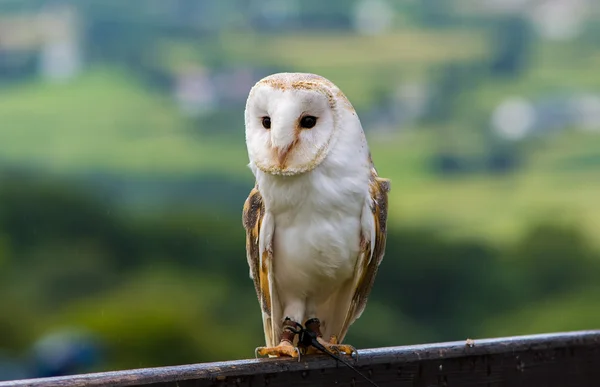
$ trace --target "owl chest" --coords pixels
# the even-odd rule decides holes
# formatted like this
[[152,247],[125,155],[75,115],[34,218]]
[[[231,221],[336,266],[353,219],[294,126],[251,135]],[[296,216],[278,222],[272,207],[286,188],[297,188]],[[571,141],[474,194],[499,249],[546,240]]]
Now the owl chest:
[[288,284],[297,288],[310,287],[314,289],[333,286],[337,286],[352,276],[359,251],[360,227],[360,216],[328,216],[327,212],[308,212],[300,210],[295,214],[282,214],[275,217],[275,222],[273,266],[278,282]]
[[302,289],[306,293],[318,291],[327,292],[353,276],[356,261],[360,250],[361,216],[367,193],[360,188],[364,186],[359,178],[342,179],[339,172],[335,179],[317,170],[310,174],[293,179],[282,180],[259,174],[259,186],[264,197],[266,209],[270,214],[274,222],[273,243],[273,267],[277,282],[281,285]]

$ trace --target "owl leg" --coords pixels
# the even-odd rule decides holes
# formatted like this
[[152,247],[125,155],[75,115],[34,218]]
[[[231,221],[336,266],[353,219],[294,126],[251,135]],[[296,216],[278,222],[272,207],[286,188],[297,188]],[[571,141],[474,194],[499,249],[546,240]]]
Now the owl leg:
[[[310,331],[316,333],[318,342],[331,352],[337,354],[345,354],[356,357],[358,356],[357,350],[352,346],[344,344],[339,344],[336,336],[334,335],[331,336],[328,342],[323,339],[322,334],[320,328],[320,320],[317,318],[311,318],[305,322],[305,329]],[[311,347],[312,350],[307,353],[317,352],[317,350]]]
[[300,350],[294,345],[294,341],[296,334],[296,327],[300,324],[298,324],[289,318],[286,318],[283,323],[283,330],[279,344],[274,347],[260,347],[256,348],[255,353],[256,357],[261,356],[277,357],[286,356],[297,358],[300,362]]

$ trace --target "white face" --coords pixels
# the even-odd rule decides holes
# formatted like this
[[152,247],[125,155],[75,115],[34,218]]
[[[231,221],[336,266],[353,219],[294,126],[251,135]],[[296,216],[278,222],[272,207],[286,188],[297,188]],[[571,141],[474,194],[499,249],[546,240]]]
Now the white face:
[[271,75],[258,82],[251,91],[246,105],[245,118],[247,148],[250,160],[263,172],[279,175],[295,175],[310,171],[322,162],[326,155],[333,135],[337,129],[337,118],[335,108],[334,86],[324,78],[308,74],[291,74],[285,73]]

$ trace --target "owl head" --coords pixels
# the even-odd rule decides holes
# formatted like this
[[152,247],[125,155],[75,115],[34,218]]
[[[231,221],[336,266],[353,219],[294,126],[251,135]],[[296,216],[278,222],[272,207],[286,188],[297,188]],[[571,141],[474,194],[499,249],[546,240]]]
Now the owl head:
[[340,123],[346,115],[356,116],[352,106],[342,92],[330,81],[320,76],[306,73],[278,73],[266,77],[257,82],[250,91],[245,110],[245,128],[247,148],[251,163],[263,172],[276,175],[298,175],[312,170],[321,164],[334,144],[340,131]]

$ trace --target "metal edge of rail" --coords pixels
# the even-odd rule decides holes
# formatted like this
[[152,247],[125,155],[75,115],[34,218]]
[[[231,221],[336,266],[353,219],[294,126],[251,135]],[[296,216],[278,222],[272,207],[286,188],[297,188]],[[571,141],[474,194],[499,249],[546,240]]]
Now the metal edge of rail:
[[[0,381],[0,387],[65,387],[88,386],[127,386],[180,381],[185,380],[217,380],[229,377],[237,377],[251,375],[333,368],[337,367],[336,361],[323,355],[304,356],[299,362],[295,359],[263,359],[237,360],[186,365],[136,369],[73,375],[56,377],[7,381]],[[431,360],[438,360],[468,356],[489,355],[531,350],[540,351],[556,348],[566,348],[578,346],[600,346],[600,330],[577,331],[482,339],[415,345],[377,348],[358,350],[359,358],[355,366],[359,367],[390,363],[398,364]]]

